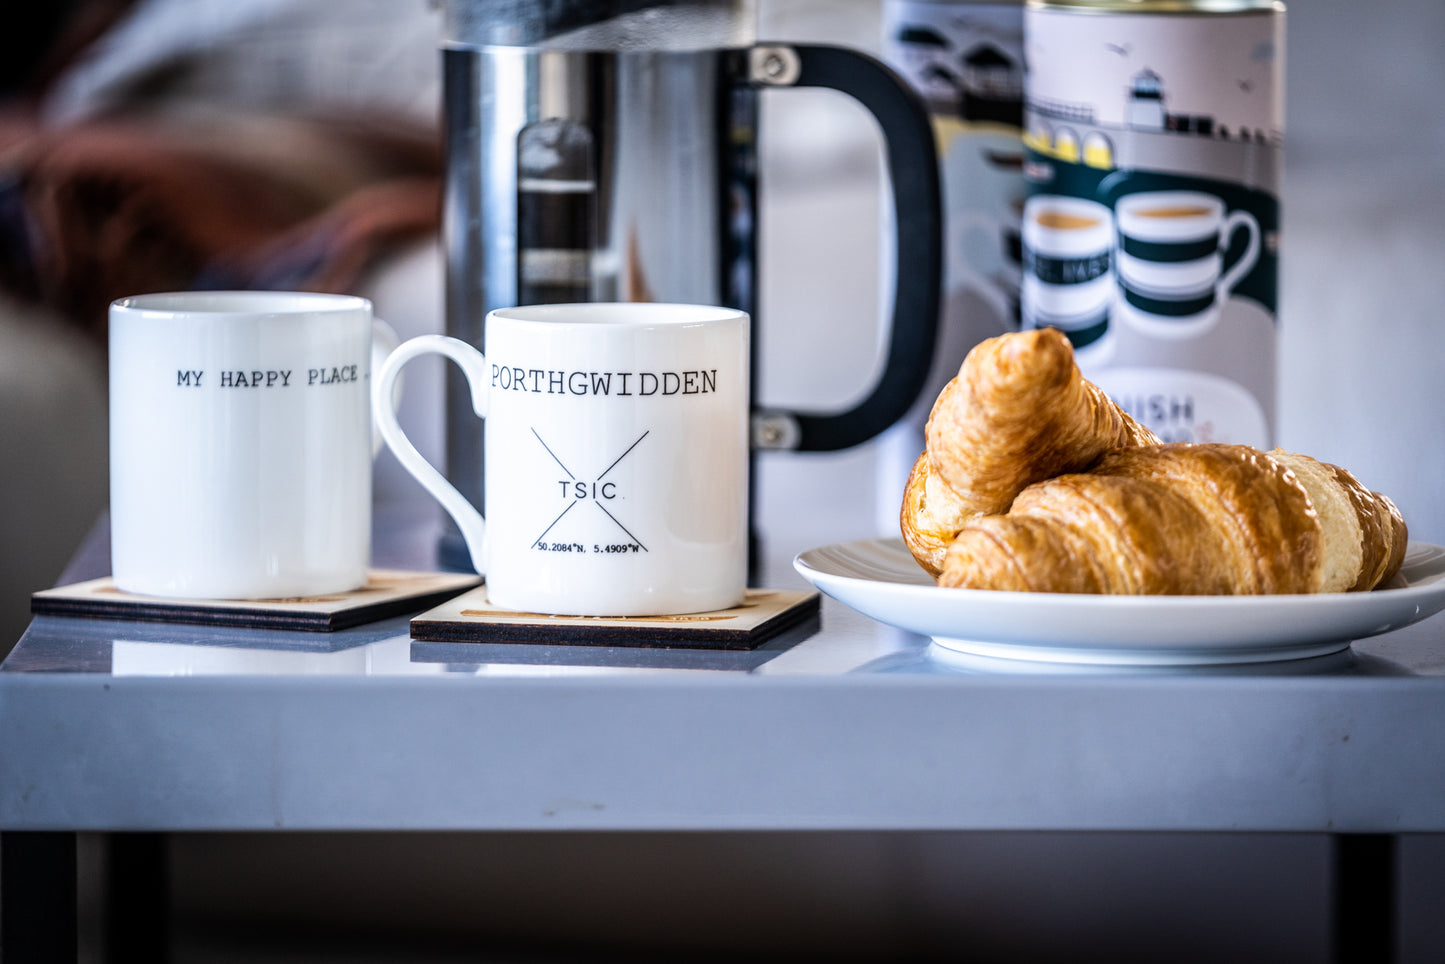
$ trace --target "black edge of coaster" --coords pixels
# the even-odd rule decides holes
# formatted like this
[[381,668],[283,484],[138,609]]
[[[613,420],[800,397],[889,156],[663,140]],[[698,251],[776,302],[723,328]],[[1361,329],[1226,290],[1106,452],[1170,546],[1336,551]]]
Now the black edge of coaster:
[[671,649],[717,649],[750,650],[821,613],[821,593],[814,592],[749,630],[690,628],[682,631],[670,626],[615,625],[605,622],[560,622],[541,624],[466,622],[424,619],[425,614],[411,620],[411,635],[414,640],[429,642],[448,642],[573,645],[578,646]]
[[411,663],[445,664],[450,671],[473,671],[482,664],[556,666],[634,669],[692,670],[750,672],[817,633],[821,626],[820,613],[816,612],[780,630],[751,649],[708,646],[647,646],[569,645],[565,643],[529,644],[510,642],[447,642],[412,640]]
[[174,602],[110,602],[48,596],[37,593],[31,597],[31,615],[174,623],[229,627],[326,633],[339,631],[436,606],[472,589],[476,585],[464,585],[427,593],[380,601],[333,612],[320,611],[225,608]]

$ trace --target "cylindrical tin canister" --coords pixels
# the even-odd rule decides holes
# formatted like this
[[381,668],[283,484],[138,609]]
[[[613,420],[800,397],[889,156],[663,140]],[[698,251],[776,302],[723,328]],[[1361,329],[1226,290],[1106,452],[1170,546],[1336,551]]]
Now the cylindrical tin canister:
[[1284,6],[1273,0],[1028,0],[1024,15],[1027,59],[1024,176],[1029,188],[1023,226],[1024,267],[1020,298],[1023,327],[1055,326],[1070,334],[1081,369],[1119,404],[1166,440],[1273,445],[1276,423],[1278,273],[1284,89]]
[[966,353],[979,341],[1019,327],[1019,296],[1022,260],[1020,225],[1026,187],[1022,176],[1024,67],[1023,1],[1016,0],[885,0],[883,7],[883,56],[926,100],[933,120],[939,156],[943,203],[944,288],[937,346],[928,384],[911,420],[920,428],[939,390],[956,374]]

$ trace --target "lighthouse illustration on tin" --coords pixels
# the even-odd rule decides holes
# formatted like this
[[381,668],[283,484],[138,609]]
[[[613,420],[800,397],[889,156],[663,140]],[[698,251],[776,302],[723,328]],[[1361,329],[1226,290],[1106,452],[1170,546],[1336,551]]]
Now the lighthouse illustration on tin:
[[1153,129],[1166,129],[1166,117],[1162,79],[1153,70],[1146,68],[1133,78],[1126,113],[1127,126],[1132,128]]
[[[1119,166],[1120,141],[1126,137],[1141,160],[1175,160],[1171,141],[1180,149],[1185,145],[1172,141],[1177,135],[1190,135],[1243,145],[1273,147],[1278,136],[1240,125],[1232,130],[1209,114],[1174,112],[1169,111],[1164,77],[1148,66],[1134,74],[1127,89],[1122,127],[1098,120],[1094,104],[1030,98],[1027,105],[1029,113],[1025,142],[1034,151],[1061,161],[1080,162],[1094,168],[1109,169]],[[1177,163],[1187,168],[1187,155],[1179,155]],[[1150,141],[1156,136],[1162,139],[1155,144]],[[1128,166],[1151,166],[1136,163]]]

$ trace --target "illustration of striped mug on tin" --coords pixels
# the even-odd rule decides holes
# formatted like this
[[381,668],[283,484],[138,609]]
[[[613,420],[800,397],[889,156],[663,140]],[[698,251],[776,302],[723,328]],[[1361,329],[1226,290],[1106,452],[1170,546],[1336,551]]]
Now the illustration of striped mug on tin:
[[[1256,264],[1260,253],[1260,229],[1254,216],[1241,209],[1227,214],[1221,198],[1200,191],[1153,191],[1126,195],[1116,203],[1117,244],[1115,269],[1118,283],[1117,313],[1127,324],[1144,333],[1163,338],[1182,338],[1196,335],[1214,326],[1229,294]],[[1237,230],[1243,228],[1248,234],[1246,250],[1226,272],[1225,255]]]
[[1112,212],[1105,206],[1090,200],[1058,195],[1036,195],[1025,203],[1022,230],[1024,269],[1021,297],[1024,328],[1056,327],[1063,330],[1083,359],[1103,353],[1108,346],[1109,310],[1114,285],[1112,263],[1115,231]]

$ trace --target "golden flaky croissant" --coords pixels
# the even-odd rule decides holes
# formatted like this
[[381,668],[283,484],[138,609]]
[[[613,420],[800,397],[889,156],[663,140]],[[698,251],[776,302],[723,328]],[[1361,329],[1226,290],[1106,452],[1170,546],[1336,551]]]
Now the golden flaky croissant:
[[1055,328],[1006,334],[980,343],[967,356],[957,376],[941,391],[925,428],[927,449],[916,461],[907,485],[900,520],[904,539],[919,562],[934,575],[939,574],[948,545],[971,517],[1004,512],[1027,485],[1065,473],[1085,470],[1112,448],[1160,442],[1078,372],[1068,338]]
[[[1330,592],[1373,589],[1392,579],[1403,561],[1408,530],[1390,499],[1368,490],[1344,469],[1280,450],[1268,453],[1247,446],[1163,444],[1106,401],[1094,386],[1081,379],[1019,376],[1019,371],[1056,370],[1054,341],[1044,331],[998,338],[975,349],[958,377],[970,387],[944,391],[930,421],[928,449],[915,466],[902,506],[903,534],[915,556],[944,586],[1029,591],[1132,594],[1242,594]],[[998,412],[1011,412],[1020,382],[1033,384],[1039,422],[1054,427],[1045,432]],[[969,369],[990,357],[1016,366],[1000,378]],[[1007,404],[984,396],[988,385],[1006,385]],[[1004,436],[983,444],[978,432],[986,425]],[[1053,449],[1031,458],[1021,454],[1029,444]],[[993,509],[980,509],[984,490],[997,494]],[[972,408],[960,406],[958,391],[974,391]],[[965,453],[958,437],[974,437],[980,447]],[[1062,355],[1077,376],[1066,340]],[[938,453],[948,460],[952,474],[945,475]],[[944,425],[962,426],[949,438]],[[1023,482],[1010,494],[1008,479]],[[1049,470],[1073,460],[1073,468]]]
[[1308,456],[1276,449],[1270,454],[1294,472],[1310,496],[1312,504],[1320,520],[1325,548],[1325,557],[1319,592],[1366,591],[1385,585],[1398,572],[1403,562],[1408,542],[1408,529],[1398,509],[1387,496],[1369,490],[1350,472],[1338,466],[1318,461]]
[[[1063,475],[1031,486],[1018,496],[1007,514],[980,517],[967,524],[949,548],[939,583],[944,586],[1055,592],[1138,594],[1228,594],[1311,593],[1373,588],[1398,570],[1406,541],[1404,523],[1388,498],[1368,492],[1347,472],[1298,454],[1266,453],[1246,446],[1174,444],[1115,450],[1089,472]],[[1361,538],[1368,529],[1376,538]]]

